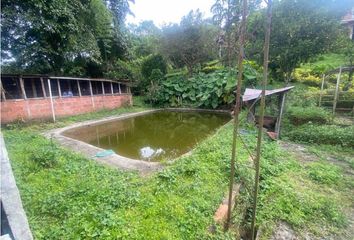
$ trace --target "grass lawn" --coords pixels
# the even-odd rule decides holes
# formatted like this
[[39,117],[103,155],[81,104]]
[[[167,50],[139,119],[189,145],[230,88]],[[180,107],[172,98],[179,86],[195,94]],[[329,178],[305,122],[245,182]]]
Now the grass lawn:
[[[137,173],[120,171],[91,161],[80,155],[64,149],[39,134],[44,130],[67,125],[73,122],[136,111],[144,110],[144,107],[133,107],[111,111],[107,111],[62,119],[55,123],[40,123],[28,126],[14,124],[3,130],[6,145],[23,202],[35,239],[232,239],[237,234],[236,225],[250,226],[250,193],[246,190],[252,188],[253,171],[247,167],[248,157],[246,150],[240,145],[236,180],[245,183],[233,214],[234,226],[233,231],[224,234],[219,227],[215,234],[209,234],[208,228],[213,222],[214,213],[227,190],[232,137],[232,127],[231,123],[220,128],[216,134],[199,144],[191,155],[182,157],[162,170],[147,177],[141,177]],[[353,185],[353,176],[345,173],[345,169],[319,157],[314,161],[306,162],[277,143],[266,140],[262,150],[262,161],[258,221],[264,239],[268,238],[280,220],[288,222],[300,236],[306,233],[312,236],[345,236],[349,223],[346,211],[353,208],[350,204],[354,202]],[[243,135],[243,140],[253,149],[257,140],[253,128],[249,127],[248,134]],[[309,149],[309,154],[324,156],[329,154],[325,147],[321,148],[314,147]],[[339,147],[335,149],[337,156],[347,159],[343,163],[350,162],[347,158],[354,151],[342,153]]]

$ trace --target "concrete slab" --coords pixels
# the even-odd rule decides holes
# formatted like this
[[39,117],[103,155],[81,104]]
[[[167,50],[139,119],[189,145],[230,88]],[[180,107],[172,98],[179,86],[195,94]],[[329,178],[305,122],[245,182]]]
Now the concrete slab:
[[9,236],[16,240],[31,240],[33,239],[22,203],[20,196],[12,170],[3,138],[2,134],[0,134],[1,160],[1,198],[2,206],[5,216],[1,216],[7,219],[8,227],[9,227],[8,231],[10,232]]
[[78,140],[67,137],[63,135],[64,132],[72,129],[85,126],[94,125],[100,124],[117,120],[130,118],[147,114],[165,110],[192,111],[216,112],[225,113],[229,113],[228,111],[218,110],[206,110],[202,109],[182,108],[168,108],[166,109],[157,109],[144,111],[136,113],[130,113],[112,117],[107,117],[100,120],[94,120],[86,121],[74,124],[63,128],[55,129],[45,132],[44,135],[48,138],[52,138],[57,141],[63,146],[76,152],[81,153],[88,158],[104,164],[124,170],[134,170],[139,172],[144,175],[163,168],[163,164],[156,162],[148,162],[137,159],[133,159],[122,156],[117,154],[113,154],[105,157],[95,157],[97,152],[105,151],[105,149],[100,148]]

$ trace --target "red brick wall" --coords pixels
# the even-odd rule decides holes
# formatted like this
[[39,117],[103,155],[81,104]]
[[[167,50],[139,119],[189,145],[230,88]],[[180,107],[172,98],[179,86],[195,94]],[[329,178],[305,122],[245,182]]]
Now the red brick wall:
[[[93,98],[90,96],[60,98],[53,98],[54,108],[56,117],[68,116],[81,114],[95,111],[103,109],[113,109],[121,106],[125,104],[132,105],[132,96],[128,93],[123,95],[119,95],[93,96]],[[4,102],[1,102],[1,123],[8,123],[17,120],[47,119],[52,117],[50,98],[41,98],[39,99],[29,99],[25,100],[21,99],[15,100],[8,100]]]

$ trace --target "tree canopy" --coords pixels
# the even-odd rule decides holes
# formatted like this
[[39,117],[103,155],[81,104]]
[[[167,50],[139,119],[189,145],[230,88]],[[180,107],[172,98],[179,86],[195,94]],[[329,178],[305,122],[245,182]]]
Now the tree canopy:
[[119,58],[124,58],[127,50],[126,38],[123,29],[125,16],[129,13],[129,7],[128,0],[111,0],[107,1],[97,0],[74,0],[44,1],[36,0],[31,1],[13,0],[5,0],[1,2],[1,15],[2,21],[1,26],[2,64],[9,65],[11,69],[19,72],[54,73],[58,74],[73,73],[84,75],[103,75],[104,70],[108,68],[109,62]]
[[[142,65],[152,56],[162,56],[166,64],[167,71],[187,71],[190,75],[207,66],[212,72],[215,66],[209,67],[210,62],[222,62],[230,67],[234,66],[237,52],[241,4],[241,0],[216,0],[211,8],[212,18],[206,19],[199,10],[192,10],[182,18],[180,22],[158,27],[151,21],[147,20],[136,24],[125,24],[125,17],[131,13],[129,4],[135,0],[60,0],[42,1],[2,0],[1,5],[1,35],[1,43],[2,71],[10,73],[40,73],[77,76],[128,78],[141,83],[150,78],[142,73]],[[339,40],[343,34],[339,21],[352,5],[351,0],[278,0],[274,2],[269,65],[276,78],[289,80],[295,67],[326,51],[335,51],[347,53],[348,61],[351,61],[351,45],[349,41]],[[247,45],[245,51],[246,59],[260,62],[262,58],[262,48],[264,36],[264,23],[265,11],[262,7],[261,0],[250,0],[248,8]],[[165,70],[159,70],[165,75]]]
[[[345,6],[345,2],[350,3],[346,0],[335,0],[331,1],[321,0],[314,0],[310,1],[304,0],[284,0],[275,2],[273,11],[270,47],[270,68],[282,78],[289,82],[291,75],[294,69],[301,63],[306,62],[317,55],[328,51],[337,40],[337,36],[340,35],[340,18],[348,8],[349,4]],[[248,29],[249,33],[250,42],[248,46],[248,53],[252,58],[262,60],[262,37],[264,34],[264,29],[263,25],[265,15],[264,11],[259,11],[251,16]]]

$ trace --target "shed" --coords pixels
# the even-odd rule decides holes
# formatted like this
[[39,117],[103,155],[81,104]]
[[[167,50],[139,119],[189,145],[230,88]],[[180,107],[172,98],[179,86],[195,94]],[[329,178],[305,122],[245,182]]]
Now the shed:
[[108,79],[98,78],[84,78],[60,76],[53,76],[33,74],[29,75],[1,74],[0,86],[1,96],[1,123],[7,123],[20,120],[46,119],[51,118],[55,121],[56,117],[70,116],[105,109],[111,109],[126,105],[132,105],[132,99],[129,82],[125,80],[116,81]]
[[[266,90],[265,93],[266,97],[269,97],[275,95],[277,96],[278,102],[277,116],[270,116],[264,115],[264,126],[269,131],[267,132],[270,137],[274,139],[280,137],[280,129],[282,117],[284,111],[285,99],[286,93],[295,87],[293,86],[286,87],[272,90]],[[247,118],[249,122],[258,122],[258,118],[256,115],[256,104],[261,97],[262,90],[246,88],[244,93],[242,97],[243,102],[248,109],[248,114]]]

